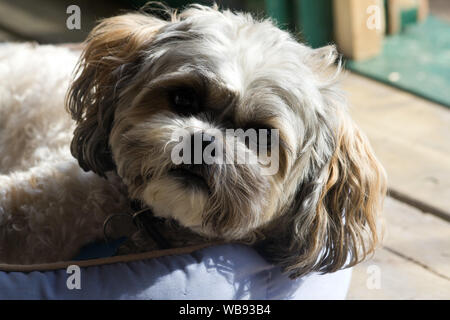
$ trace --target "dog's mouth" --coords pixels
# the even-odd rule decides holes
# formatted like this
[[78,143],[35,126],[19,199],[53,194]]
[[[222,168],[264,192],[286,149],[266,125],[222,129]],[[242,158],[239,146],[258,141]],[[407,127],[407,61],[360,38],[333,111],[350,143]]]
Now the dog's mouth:
[[208,184],[203,174],[201,169],[196,167],[194,164],[190,166],[186,166],[174,168],[169,171],[170,176],[180,181],[188,187],[198,187],[206,190],[210,190]]

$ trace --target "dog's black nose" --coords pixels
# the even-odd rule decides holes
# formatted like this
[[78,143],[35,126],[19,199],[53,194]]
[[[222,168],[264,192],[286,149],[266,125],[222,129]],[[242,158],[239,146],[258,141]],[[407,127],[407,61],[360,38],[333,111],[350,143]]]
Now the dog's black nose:
[[204,164],[204,157],[215,157],[215,149],[213,148],[209,149],[211,150],[210,154],[205,154],[205,150],[207,147],[215,142],[215,137],[206,133],[206,132],[201,131],[191,134],[191,164]]

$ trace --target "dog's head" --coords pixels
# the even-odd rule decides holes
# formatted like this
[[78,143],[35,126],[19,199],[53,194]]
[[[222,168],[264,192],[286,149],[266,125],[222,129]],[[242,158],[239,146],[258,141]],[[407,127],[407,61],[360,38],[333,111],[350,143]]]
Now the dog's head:
[[[294,277],[313,271],[330,272],[359,261],[372,250],[377,240],[376,220],[385,190],[384,171],[374,156],[367,140],[348,116],[344,100],[335,86],[337,72],[333,66],[337,56],[334,47],[312,49],[295,41],[288,33],[277,28],[269,20],[257,21],[250,16],[199,6],[193,6],[165,21],[142,13],[128,14],[103,20],[90,34],[81,58],[79,69],[68,95],[68,107],[77,124],[71,150],[82,168],[102,175],[114,169],[128,187],[131,197],[142,201],[152,208],[155,215],[173,219],[201,235],[228,240],[254,241],[263,238],[260,248],[271,260],[280,264]],[[194,138],[200,131],[200,152],[211,147],[227,161],[187,165],[174,162],[174,155],[186,156],[186,148],[179,152],[180,138]],[[256,135],[224,134],[231,129],[247,133],[256,128]],[[242,158],[255,161],[236,161]]]

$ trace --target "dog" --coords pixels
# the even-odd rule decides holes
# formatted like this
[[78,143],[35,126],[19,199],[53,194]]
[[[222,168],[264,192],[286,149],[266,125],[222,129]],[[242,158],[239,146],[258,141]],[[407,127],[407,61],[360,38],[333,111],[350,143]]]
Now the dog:
[[[70,259],[83,245],[102,238],[105,220],[113,213],[133,214],[132,202],[151,210],[158,220],[155,224],[171,245],[206,242],[214,239],[229,242],[238,241],[254,246],[266,259],[279,266],[293,278],[312,272],[331,272],[356,264],[372,253],[379,240],[379,220],[386,189],[385,173],[365,136],[350,118],[345,97],[338,87],[342,61],[333,46],[313,49],[299,42],[289,33],[280,29],[269,19],[259,20],[248,14],[199,5],[191,5],[179,13],[168,11],[168,18],[162,18],[142,12],[129,13],[105,19],[94,28],[86,40],[80,58],[76,51],[52,46],[11,45],[0,57],[0,77],[5,84],[0,92],[0,261],[6,263],[38,263]],[[276,173],[267,174],[256,150],[242,137],[226,136],[208,140],[207,146],[220,140],[227,158],[231,145],[257,160],[251,163],[174,164],[172,155],[178,141],[173,135],[177,130],[206,134],[211,128],[222,133],[229,129],[277,130]],[[274,146],[266,146],[272,156]],[[142,247],[136,239],[135,247]]]

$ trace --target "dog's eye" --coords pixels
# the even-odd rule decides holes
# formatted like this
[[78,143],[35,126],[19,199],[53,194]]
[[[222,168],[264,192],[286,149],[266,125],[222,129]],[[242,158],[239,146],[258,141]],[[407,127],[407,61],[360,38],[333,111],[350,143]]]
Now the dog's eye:
[[251,134],[245,137],[245,144],[246,144],[248,148],[256,147],[256,151],[263,150],[271,150],[272,136],[271,128],[263,127],[259,127],[257,130],[256,128],[252,126],[253,127],[247,127],[243,130],[254,130],[255,134],[256,135],[251,135]]
[[170,101],[172,106],[176,112],[182,115],[191,115],[200,112],[200,104],[197,96],[194,90],[186,88],[178,89],[170,93]]
[[271,129],[269,128],[259,128],[261,129],[257,130],[258,134],[258,146],[259,148],[270,149],[271,145]]

